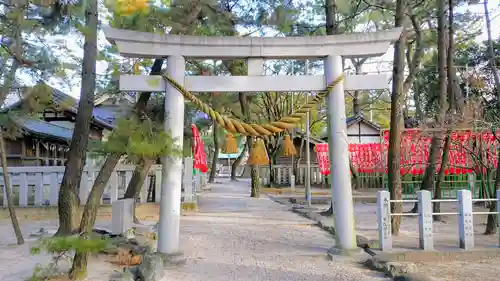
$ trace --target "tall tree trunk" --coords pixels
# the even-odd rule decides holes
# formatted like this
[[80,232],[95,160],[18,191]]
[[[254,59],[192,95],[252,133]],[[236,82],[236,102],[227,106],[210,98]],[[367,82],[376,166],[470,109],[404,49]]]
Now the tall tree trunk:
[[[432,137],[428,159],[428,164],[425,170],[424,176],[421,188],[421,190],[433,191],[436,172],[437,170],[437,160],[441,151],[441,147],[443,139],[441,138],[442,134],[439,132],[435,132],[435,135]],[[435,136],[438,134],[440,136]]]
[[246,153],[247,149],[246,140],[241,153],[232,164],[231,167],[231,181],[236,181],[237,179],[237,169],[239,165],[240,165],[243,158]]
[[[85,239],[91,232],[96,220],[97,211],[100,204],[100,199],[109,180],[113,171],[121,158],[121,154],[112,154],[107,156],[98,174],[88,198],[82,215],[82,219],[80,225],[80,231]],[[70,275],[74,276],[76,278],[87,270],[88,253],[75,253]],[[150,92],[142,92],[135,106],[137,115],[140,116],[145,114],[145,109],[151,94]],[[164,59],[156,59],[153,64],[150,75],[160,73]],[[138,181],[133,174],[131,181],[132,183]],[[130,183],[125,194],[129,191]],[[135,218],[135,207],[134,209],[134,220]]]
[[[485,163],[486,151],[483,141],[479,140],[478,143],[478,159],[476,175],[479,175],[481,179],[480,183],[481,187],[481,193],[480,195],[482,199],[489,199],[489,193],[486,184],[488,180],[489,174],[489,169],[481,164]],[[482,206],[487,206],[487,202],[480,202],[484,205]]]
[[[337,19],[336,14],[336,5],[335,0],[325,0],[325,9],[326,27],[326,31],[327,35],[332,35],[341,33],[339,31]],[[333,213],[333,201],[330,202],[330,207],[327,211],[323,212],[322,211],[322,215],[332,215]],[[331,181],[331,178],[328,179]],[[344,62],[343,65],[344,67]]]
[[[497,230],[498,222],[497,215],[495,214],[489,214],[487,218],[487,221],[485,231],[485,235],[491,235],[496,234]],[[500,189],[500,169],[497,169],[495,175],[494,187],[495,191]],[[496,200],[490,203],[489,213],[490,212],[496,212],[497,206]],[[497,150],[497,156],[500,157],[500,150]],[[494,195],[496,199],[496,191]]]
[[209,175],[208,183],[213,183],[215,180],[219,155],[219,146],[220,148],[218,134],[217,135],[218,126],[217,121],[213,120],[213,124],[212,128],[213,132],[214,154],[213,152],[211,167]]
[[[443,132],[445,123],[446,113],[448,109],[447,104],[447,90],[448,86],[447,79],[448,74],[447,71],[447,51],[446,8],[445,10],[446,0],[438,0],[438,10],[437,14],[438,22],[438,68],[439,90],[439,110],[436,117],[436,125],[437,131],[432,138],[431,143],[428,160],[428,164],[425,170],[424,177],[422,184],[421,190],[433,191],[437,166],[436,164],[438,157],[440,157],[442,151],[441,148],[444,138],[444,132]],[[418,208],[416,203],[412,211],[416,212]]]
[[[251,192],[250,196],[254,198],[259,198],[260,196],[260,186],[261,182],[260,181],[259,166],[257,165],[251,165]],[[247,144],[249,152],[250,153],[252,153],[253,140],[252,137],[247,137]]]
[[413,91],[413,95],[415,103],[415,116],[417,120],[418,124],[422,124],[420,123],[424,121],[424,114],[422,109],[422,105],[420,95],[421,94],[418,90],[414,88]]
[[269,174],[269,181],[268,185],[270,188],[273,184],[277,184],[276,180],[277,178],[277,171],[273,171],[274,164],[275,166],[276,164],[276,159],[279,147],[277,139],[277,137],[273,136],[271,136],[265,140],[265,146],[266,152],[269,158],[268,168]]
[[[71,229],[75,228],[77,224],[75,221],[76,214],[76,210],[79,204],[76,192],[76,188],[70,189],[76,183],[79,187],[79,182],[84,161],[77,161],[72,159],[79,159],[71,156],[74,147],[78,147],[81,142],[75,143],[75,136],[86,128],[80,125],[79,120],[83,120],[85,116],[81,115],[80,107],[76,121],[74,134],[70,149],[70,156],[68,159],[67,166],[59,194],[59,216],[60,226],[57,234],[71,233]],[[171,34],[181,34],[186,33],[188,28],[196,21],[201,10],[201,5],[194,5],[187,7],[188,12],[182,21],[172,27]],[[144,105],[141,110],[144,111],[151,94],[150,92],[141,93],[136,106],[137,112],[141,116],[140,105]],[[151,70],[151,74],[159,74],[163,63],[163,59],[156,59]],[[69,167],[77,167],[81,165],[78,179],[72,179],[70,174],[66,175],[69,170],[75,170]],[[85,83],[82,74],[82,87],[81,94],[82,98],[80,101],[79,107],[86,103],[83,102],[84,93],[90,90],[90,84],[85,87]],[[95,60],[92,65],[94,72],[94,77],[91,79],[93,83],[92,92],[92,99],[85,102],[93,104],[93,94],[95,87]],[[86,68],[85,57],[89,57],[92,55],[86,51],[87,42],[84,48],[84,60],[82,73],[87,72]],[[86,144],[89,139],[82,139]],[[91,117],[92,107],[89,113]],[[89,136],[88,132],[85,136]],[[93,34],[90,36],[97,36]],[[97,14],[97,9],[95,13]]]
[[336,5],[335,0],[325,0],[325,7],[326,27],[326,31],[327,35],[330,35],[339,34],[338,24],[336,18]]
[[[352,182],[354,183],[352,187],[354,189],[358,188],[360,179],[358,175],[358,173],[351,161],[349,161],[350,169],[352,176]],[[328,216],[333,215],[333,202],[331,202],[329,209],[320,213],[320,215],[324,216]]]
[[295,160],[295,163],[293,163],[293,175],[295,175],[295,179],[296,183],[299,181],[298,176],[298,171],[301,161],[303,158],[305,143],[305,139],[302,135],[301,139],[301,143],[298,151],[298,155]]
[[124,197],[126,199],[134,199],[134,206],[133,210],[134,223],[140,223],[136,215],[136,202],[142,188],[149,188],[146,186],[144,186],[144,182],[147,176],[152,165],[155,161],[153,159],[143,158],[140,163],[137,164],[130,181],[128,184]]
[[[498,71],[496,64],[496,57],[494,52],[492,35],[491,26],[491,22],[488,7],[488,0],[483,1],[488,40],[487,38],[488,48],[489,64],[493,74],[494,78],[497,97],[497,102],[496,106],[498,110],[500,107],[500,79]],[[489,214],[487,219],[487,223],[486,227],[485,234],[489,235],[497,233],[497,215]],[[500,190],[500,168],[496,170],[494,186],[496,190]],[[495,201],[491,202],[489,212],[496,212],[497,205]],[[499,158],[500,156],[500,150],[497,151]],[[497,134],[494,131],[493,134]],[[494,196],[496,196],[496,192],[495,192]]]
[[[456,81],[455,77],[456,73],[454,65],[454,32],[453,25],[454,23],[453,0],[448,0],[448,7],[449,11],[448,16],[448,44],[446,60],[447,68],[446,66],[447,76],[447,90],[449,103],[448,126],[451,126],[455,123],[460,122],[458,113],[462,110],[462,102],[461,94],[455,91],[456,87],[455,86]],[[449,155],[451,147],[451,137],[452,129],[447,129],[445,137],[441,163],[441,169],[439,172],[435,187],[434,199],[442,199],[442,190],[441,186],[445,178],[445,170],[448,164]],[[433,213],[440,213],[440,203],[436,201],[433,205]],[[438,214],[433,216],[434,221],[442,221],[442,217]]]
[[[84,210],[80,228],[84,235],[90,234],[95,223],[97,211],[102,195],[112,173],[122,156],[118,154],[112,154],[107,157],[95,181]],[[74,259],[70,275],[73,279],[81,277],[86,271],[88,257],[88,253],[76,253]],[[143,92],[140,95],[135,107],[138,118],[141,118],[145,113],[147,104],[151,95],[151,92]],[[155,59],[149,75],[155,75],[160,74],[164,59]],[[193,8],[185,18],[188,23],[195,21],[202,7],[198,5],[194,10]],[[186,25],[180,25],[173,28],[171,32],[173,34],[181,33]],[[95,6],[95,12],[97,16],[97,6]]]
[[[442,185],[445,179],[445,170],[448,164],[449,155],[451,147],[451,130],[448,130],[446,134],[444,143],[443,152],[441,160],[441,168],[438,174],[437,180],[435,185],[435,189],[433,198],[436,200],[442,199]],[[440,203],[436,201],[433,205],[433,213],[440,213]],[[439,215],[434,215],[433,218],[434,221],[442,221],[442,217]]]
[[[0,146],[1,162],[5,188],[4,191],[4,195],[7,200],[8,209],[18,246],[24,244],[24,240],[18,221],[15,210],[14,204],[12,198],[12,193],[10,180],[10,176],[8,170],[7,155],[7,151],[3,132],[4,128],[0,126]],[[4,79],[4,84],[0,91],[0,105],[4,104],[8,94],[11,91],[13,83],[15,79],[15,75],[19,67],[19,63],[17,59],[13,57],[13,61],[9,72]]]
[[[83,213],[80,228],[81,236],[83,239],[87,239],[91,233],[96,220],[97,212],[100,205],[100,199],[102,196],[105,188],[112,173],[120,158],[120,154],[114,154],[107,157],[102,167],[97,176],[92,189],[87,200]],[[71,279],[77,279],[82,277],[86,274],[89,252],[76,252],[73,260],[72,267],[69,274]]]
[[[259,169],[258,165],[250,165],[251,171],[251,192],[250,196],[256,198],[260,197],[260,184],[261,184],[260,180]],[[239,100],[240,106],[244,119],[244,121],[249,122],[250,120],[248,104],[246,93],[239,93]],[[247,137],[246,144],[250,155],[252,152],[253,141],[252,137]]]
[[[142,158],[139,160],[140,164],[137,165],[135,170],[130,181],[127,186],[124,198],[128,199],[137,197],[143,185],[144,178],[141,173],[141,169],[144,169],[141,164],[142,163],[150,163],[147,171],[155,160]],[[151,92],[142,92],[139,97],[135,106],[135,114],[139,121],[147,114],[146,111],[147,104],[151,96]],[[149,75],[157,75],[161,73],[161,69],[163,65],[164,61],[163,59],[155,59]],[[105,163],[114,163],[113,167],[106,167],[107,169],[111,169],[112,172],[119,161],[116,158],[120,159],[121,155],[113,154],[106,157],[115,159],[106,159]],[[135,200],[134,202],[134,223],[139,223],[135,215]],[[104,179],[106,182],[110,179],[108,178]],[[104,169],[104,165],[103,167],[100,169]],[[112,174],[110,172],[109,176]]]
[[355,116],[361,113],[361,103],[360,105],[361,100],[360,99],[361,91],[357,90],[353,92],[354,93],[352,101],[352,112],[353,116]]
[[491,21],[489,12],[488,7],[488,0],[484,0],[483,2],[484,8],[485,18],[487,30],[488,54],[489,60],[488,60],[493,76],[495,83],[497,98],[498,102],[500,102],[500,77],[496,64],[496,58],[494,50],[492,34]]
[[[124,198],[128,199],[136,199],[143,185],[145,176],[141,172],[142,170],[147,168],[147,171],[149,171],[150,167],[155,161],[151,159],[142,158],[138,161],[140,162],[136,167],[129,183],[128,184],[124,197]],[[140,95],[135,107],[135,113],[138,119],[142,120],[146,113],[147,104],[151,96],[151,92],[144,92],[140,94]],[[163,65],[164,61],[163,59],[155,59],[149,75],[157,75],[161,73],[161,69]],[[139,222],[135,214],[135,206],[136,201],[134,200],[134,222],[139,224]],[[145,163],[149,163],[149,167],[143,167]],[[107,157],[116,157],[115,155],[111,155]],[[118,162],[114,165],[118,164]]]
[[[352,103],[352,109],[353,117],[362,113],[361,102],[361,91],[354,91],[354,93]],[[352,59],[351,61],[353,64],[357,75],[362,74],[362,65],[366,62],[367,58],[362,58],[364,59]]]
[[85,164],[88,143],[90,132],[90,126],[94,104],[94,96],[96,84],[97,35],[98,13],[97,0],[90,0],[87,5],[85,18],[86,20],[86,27],[84,49],[84,54],[82,68],[82,81],[79,105],[65,171],[59,192],[58,204],[59,218],[59,228],[57,232],[58,235],[67,235],[77,228],[78,222],[78,217],[79,201],[78,192],[83,168]]
[[[401,135],[403,127],[403,115],[404,91],[403,87],[405,62],[406,30],[404,27],[404,21],[406,9],[406,0],[396,0],[395,27],[403,27],[403,32],[394,47],[393,85],[392,87],[391,104],[390,133],[389,139],[388,158],[388,183],[391,200],[402,200],[402,188],[400,171]],[[391,230],[394,235],[398,235],[401,222],[401,216],[391,216]],[[402,203],[393,203],[391,206],[391,213],[402,213]]]
[[1,161],[4,183],[4,195],[6,198],[7,203],[12,225],[14,230],[18,246],[24,244],[24,239],[17,218],[13,201],[12,196],[11,184],[10,180],[10,176],[8,172],[7,161],[6,152],[7,154],[3,133],[4,128],[0,126],[0,145]]

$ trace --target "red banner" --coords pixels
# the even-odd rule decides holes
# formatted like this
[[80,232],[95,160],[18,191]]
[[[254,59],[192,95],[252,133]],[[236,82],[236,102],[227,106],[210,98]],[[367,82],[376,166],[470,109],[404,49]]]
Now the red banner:
[[[482,165],[478,165],[476,160],[479,156],[485,165],[490,168],[496,169],[498,165],[497,152],[500,146],[494,135],[490,132],[472,132],[468,130],[456,131],[451,134],[451,144],[447,168],[444,171],[446,175],[451,174],[464,174],[481,169],[485,173],[487,168]],[[428,160],[432,138],[431,134],[414,129],[405,131],[402,135],[400,161],[401,166],[400,173],[405,174],[420,175],[424,174]],[[387,154],[389,143],[389,132],[388,130],[383,133],[382,145],[378,143],[358,144],[350,144],[349,147],[351,162],[358,172],[365,173],[387,173]],[[317,158],[320,168],[320,172],[325,175],[329,173],[330,169],[328,157],[328,144],[316,144]],[[440,150],[437,159],[437,172],[441,169],[442,148]],[[497,136],[500,138],[500,131]],[[441,148],[444,144],[444,139],[441,146]]]
[[354,167],[360,172],[367,173],[382,172],[384,171],[383,166],[381,162],[382,157],[381,152],[381,148],[380,144],[367,143],[369,144],[350,144],[349,147],[350,157]]
[[199,131],[198,131],[196,126],[193,124],[191,125],[193,137],[193,142],[192,149],[194,157],[194,168],[199,170],[200,172],[205,173],[209,170],[208,169],[206,158],[206,155],[204,149],[204,144],[200,137]]
[[[494,135],[490,132],[472,132],[467,130],[452,132],[448,163],[445,174],[467,174],[479,168],[474,159],[481,155],[482,161],[487,166],[493,168],[497,168],[497,150],[499,146]],[[408,174],[419,175],[423,174],[427,165],[432,139],[432,134],[413,129],[405,131],[402,135],[401,144],[401,174]],[[389,132],[387,129],[384,133],[383,142],[384,150],[388,152]],[[442,149],[440,149],[437,158],[437,171],[441,170]],[[387,153],[385,153],[385,163],[387,160]],[[444,139],[441,146],[444,147]],[[487,169],[483,167],[484,173]]]
[[317,158],[317,161],[319,165],[320,172],[322,175],[326,175],[330,174],[330,164],[328,154],[328,144],[326,143],[320,143],[315,145],[316,154]]

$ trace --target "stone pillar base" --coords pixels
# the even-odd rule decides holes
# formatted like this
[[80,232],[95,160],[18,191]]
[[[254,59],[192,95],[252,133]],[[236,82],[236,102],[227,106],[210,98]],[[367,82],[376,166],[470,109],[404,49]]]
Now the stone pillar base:
[[186,259],[184,256],[183,252],[178,252],[176,253],[165,254],[163,253],[155,253],[162,258],[164,267],[168,267],[181,266],[185,264],[186,263]]
[[333,261],[334,257],[335,256],[354,257],[356,257],[362,254],[363,252],[364,251],[360,248],[346,249],[341,249],[334,246],[335,247],[331,247],[327,252],[328,258]]

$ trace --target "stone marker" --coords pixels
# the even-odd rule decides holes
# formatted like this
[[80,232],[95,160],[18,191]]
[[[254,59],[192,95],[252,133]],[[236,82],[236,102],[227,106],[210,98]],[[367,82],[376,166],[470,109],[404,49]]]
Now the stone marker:
[[112,203],[112,234],[118,235],[123,233],[132,228],[133,221],[133,217],[134,199],[121,199]]

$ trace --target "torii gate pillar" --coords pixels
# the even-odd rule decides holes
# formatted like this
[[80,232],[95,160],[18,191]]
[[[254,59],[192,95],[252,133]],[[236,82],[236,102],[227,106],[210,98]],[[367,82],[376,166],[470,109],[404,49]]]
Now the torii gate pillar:
[[[181,207],[180,200],[182,196],[182,157],[169,157],[167,156],[162,159],[162,174],[161,193],[158,235],[158,252],[165,254],[176,254],[180,253],[180,211]],[[164,125],[165,132],[170,132],[182,152],[183,144],[184,122],[179,123],[179,120],[184,120],[184,97],[174,88],[170,84],[166,84],[165,91],[166,91],[164,107],[165,120]],[[183,56],[167,56],[167,73],[177,81],[183,84],[185,73],[185,60]]]
[[[333,88],[328,97],[327,105],[328,121],[328,136],[330,167],[330,181],[332,196],[333,211],[335,220],[334,224],[336,237],[336,248],[347,250],[357,248],[356,240],[351,178],[349,162],[349,145],[347,137],[347,132],[345,108],[344,89],[343,83],[339,83]],[[343,74],[342,59],[340,56],[327,56],[324,60],[324,73],[327,83],[331,83],[336,78]]]

